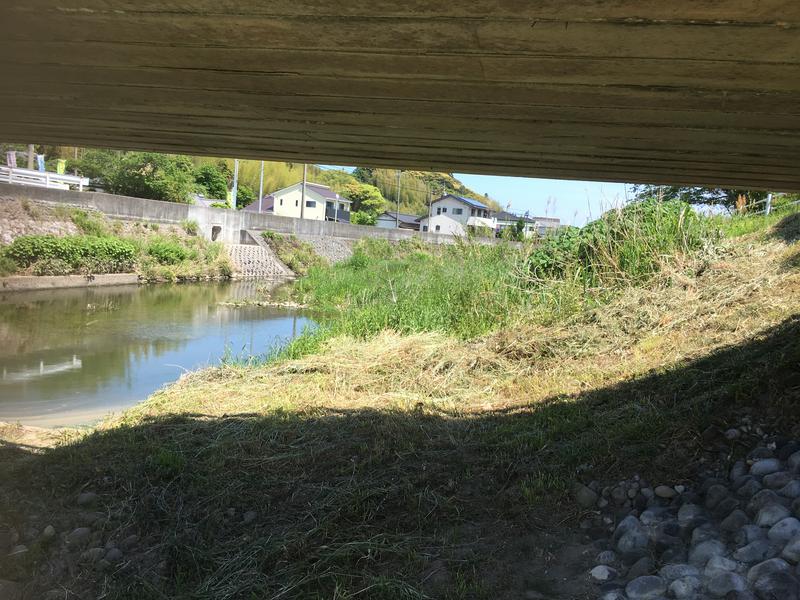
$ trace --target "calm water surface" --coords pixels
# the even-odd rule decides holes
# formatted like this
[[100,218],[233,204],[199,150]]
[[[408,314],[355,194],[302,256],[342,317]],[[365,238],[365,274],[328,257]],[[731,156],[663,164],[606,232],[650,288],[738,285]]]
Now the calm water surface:
[[258,282],[246,281],[223,284],[169,285],[0,293],[0,420],[47,427],[65,425],[89,424],[112,412],[117,412],[145,399],[163,385],[176,380],[186,371],[217,363],[227,353],[236,357],[258,356],[300,334],[311,321],[297,311],[277,308],[224,306],[219,303],[257,297]]

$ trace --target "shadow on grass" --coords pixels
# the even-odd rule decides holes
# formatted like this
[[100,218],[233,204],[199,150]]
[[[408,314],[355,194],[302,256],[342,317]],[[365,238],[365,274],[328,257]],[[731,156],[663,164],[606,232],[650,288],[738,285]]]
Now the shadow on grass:
[[800,240],[800,212],[793,212],[780,220],[774,227],[772,234],[775,237],[787,243],[793,243]]
[[[0,558],[0,571],[29,584],[33,596],[61,583],[81,597],[93,597],[101,588],[108,598],[423,598],[517,598],[534,589],[545,590],[548,598],[585,598],[585,564],[539,561],[548,532],[557,536],[546,550],[554,552],[574,538],[554,523],[575,514],[562,497],[572,479],[623,477],[637,471],[664,482],[691,476],[697,456],[712,449],[697,433],[713,423],[723,426],[741,410],[772,417],[778,428],[796,423],[800,385],[800,318],[791,318],[749,342],[609,387],[515,409],[458,417],[433,411],[316,410],[208,417],[200,414],[163,417],[95,433],[82,441],[37,455],[10,448],[0,453],[0,514],[20,531],[52,521],[59,531],[68,531],[84,522],[93,522],[93,546],[137,535],[125,548],[125,560],[102,571],[84,564],[58,540],[48,545],[31,541],[31,559]],[[99,493],[96,509],[76,508],[75,497],[84,489]]]

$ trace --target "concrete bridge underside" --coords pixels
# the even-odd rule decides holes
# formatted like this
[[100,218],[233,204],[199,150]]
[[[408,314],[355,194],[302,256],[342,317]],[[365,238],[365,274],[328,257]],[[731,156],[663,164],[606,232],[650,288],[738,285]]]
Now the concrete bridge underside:
[[0,9],[0,136],[4,141],[75,144],[294,161],[312,161],[529,176],[800,190],[800,1],[789,0],[269,0],[7,0]]

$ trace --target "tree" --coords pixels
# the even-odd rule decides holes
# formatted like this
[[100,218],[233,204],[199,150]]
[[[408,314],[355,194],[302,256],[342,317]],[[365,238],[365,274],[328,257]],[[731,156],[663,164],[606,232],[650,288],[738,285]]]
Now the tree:
[[350,220],[351,224],[360,225],[375,225],[377,221],[377,214],[372,213],[363,211],[356,211],[350,213]]
[[244,184],[239,183],[237,190],[236,208],[240,209],[245,207],[252,203],[257,199],[257,195],[252,188]]
[[518,219],[514,224],[503,229],[502,234],[503,239],[511,241],[524,241],[525,237],[524,230],[525,232],[525,224],[522,219]]
[[352,210],[377,214],[383,211],[384,207],[386,201],[377,187],[368,184],[356,183],[352,183],[345,186],[343,190],[343,195],[353,202]]
[[159,200],[184,203],[189,202],[192,191],[196,188],[193,166],[190,157],[144,152],[126,153],[106,174],[104,186],[109,193]]
[[743,196],[747,205],[764,200],[767,196],[767,192],[751,190],[716,188],[669,186],[647,185],[634,185],[633,190],[636,200],[660,199],[665,200],[678,200],[697,205],[722,205],[730,211],[736,207],[740,197]]
[[82,152],[80,158],[67,160],[67,171],[76,171],[80,176],[88,178],[100,187],[107,189],[108,185],[107,178],[111,174],[117,171],[121,156],[121,153],[113,150],[93,149],[88,149]]
[[205,197],[211,199],[225,200],[227,196],[228,186],[228,179],[226,173],[216,165],[207,164],[199,167],[195,172],[195,181],[200,188]]

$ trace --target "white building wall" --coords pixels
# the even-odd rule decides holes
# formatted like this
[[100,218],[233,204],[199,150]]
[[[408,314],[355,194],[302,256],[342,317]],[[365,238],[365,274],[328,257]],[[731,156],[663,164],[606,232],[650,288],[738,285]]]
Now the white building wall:
[[[275,215],[296,218],[301,218],[302,184],[298,184],[274,193],[274,203],[273,212]],[[326,198],[307,186],[306,191],[306,206],[302,215],[304,219],[317,220],[325,220]],[[336,201],[330,200],[338,203],[340,212],[349,211],[350,203],[343,200]]]
[[468,220],[471,215],[471,207],[462,202],[448,197],[434,202],[431,207],[431,213],[433,217],[440,216],[446,216],[462,225],[462,228],[466,226]]
[[425,226],[429,226],[427,232],[434,233],[462,236],[466,235],[466,230],[465,225],[446,214],[433,215],[429,220],[427,217],[420,221],[420,231],[425,231]]

